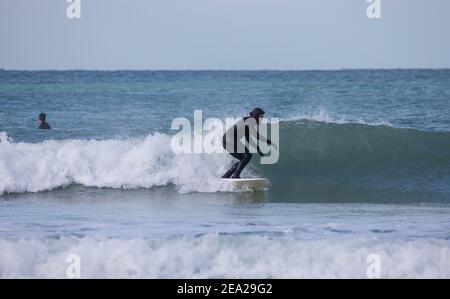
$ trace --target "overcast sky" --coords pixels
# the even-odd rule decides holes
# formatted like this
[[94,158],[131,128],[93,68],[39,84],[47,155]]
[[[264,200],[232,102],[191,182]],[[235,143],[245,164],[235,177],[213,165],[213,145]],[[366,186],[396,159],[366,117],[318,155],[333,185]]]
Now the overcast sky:
[[450,68],[450,0],[381,0],[381,19],[375,20],[367,18],[366,11],[368,5],[365,0],[81,0],[81,19],[70,19],[66,17],[67,0],[0,0],[0,68],[11,69],[328,69],[355,68]]

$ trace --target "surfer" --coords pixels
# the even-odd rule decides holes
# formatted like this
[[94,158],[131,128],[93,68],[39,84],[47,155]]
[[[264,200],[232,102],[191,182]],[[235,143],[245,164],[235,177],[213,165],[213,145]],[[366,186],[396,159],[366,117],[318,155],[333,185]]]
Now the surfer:
[[40,129],[51,129],[50,125],[46,122],[46,114],[44,113],[40,113],[38,119],[40,123],[39,128]]
[[[250,116],[245,117],[237,122],[227,130],[223,136],[223,146],[230,155],[239,160],[239,161],[232,166],[221,178],[239,178],[242,171],[252,158],[252,155],[247,145],[251,143],[250,136],[257,140],[257,151],[262,157],[263,153],[260,151],[259,144],[260,140],[270,145],[273,144],[271,140],[259,135],[258,128],[257,128],[265,113],[261,108],[255,108],[250,112]],[[241,139],[245,136],[245,144],[242,144]],[[239,146],[242,150],[238,151]]]

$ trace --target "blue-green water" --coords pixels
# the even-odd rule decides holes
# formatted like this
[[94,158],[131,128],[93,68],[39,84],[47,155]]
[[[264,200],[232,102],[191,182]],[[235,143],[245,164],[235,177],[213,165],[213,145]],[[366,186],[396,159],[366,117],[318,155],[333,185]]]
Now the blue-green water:
[[[209,181],[224,172],[230,160],[206,157],[204,162],[189,158],[178,161],[167,153],[168,135],[176,133],[169,128],[175,117],[193,118],[194,110],[203,110],[203,118],[216,117],[220,118],[245,116],[255,106],[264,107],[267,117],[281,118],[281,153],[279,163],[263,167],[253,158],[253,174],[269,177],[273,184],[269,199],[279,202],[312,201],[364,202],[369,201],[447,201],[450,195],[450,70],[363,70],[358,71],[260,72],[222,72],[218,71],[178,72],[125,71],[115,72],[81,71],[26,72],[0,71],[1,131],[13,140],[10,151],[3,149],[2,158],[8,161],[4,173],[5,179],[0,186],[0,192],[42,191],[76,183],[89,186],[144,188],[172,185],[187,192],[198,191],[221,191]],[[37,115],[42,111],[46,112],[53,130],[47,131],[37,130]],[[138,160],[147,165],[130,170],[125,168]],[[11,161],[28,156],[30,161],[19,165]],[[25,172],[34,172],[25,179],[14,176]],[[39,143],[47,140],[59,140],[57,144]],[[128,155],[129,151],[136,151],[134,158]],[[156,162],[150,159],[151,155],[161,160]],[[302,193],[302,200],[292,197]],[[105,180],[104,171],[108,171],[109,179]],[[158,133],[164,136],[151,136]]]
[[[0,277],[65,277],[65,255],[75,252],[85,261],[84,277],[365,277],[366,255],[377,252],[385,262],[382,275],[386,277],[449,277],[450,173],[450,70],[347,70],[343,71],[241,71],[124,71],[112,72],[90,71],[48,71],[42,72],[0,71]],[[263,192],[230,192],[219,178],[233,161],[227,154],[174,154],[170,149],[171,123],[175,117],[193,118],[194,110],[203,110],[203,117],[243,117],[255,106],[263,107],[267,117],[280,117],[280,159],[275,165],[260,165],[256,156],[244,176],[263,176],[270,179],[271,187]],[[38,130],[37,115],[44,111],[53,130]]]
[[[109,72],[81,71],[26,72],[0,71],[1,131],[6,131],[14,140],[27,142],[40,141],[50,138],[64,139],[71,138],[107,138],[143,136],[156,131],[167,132],[174,117],[192,117],[194,109],[201,109],[205,117],[234,117],[245,115],[256,105],[266,109],[268,117],[278,117],[283,119],[310,118],[330,122],[361,122],[371,124],[388,124],[396,128],[405,127],[428,131],[450,131],[450,70],[394,70],[388,71],[362,70],[358,71],[252,72],[222,72],[218,71],[176,72],[127,71]],[[35,132],[37,113],[45,110],[55,130],[45,135]]]

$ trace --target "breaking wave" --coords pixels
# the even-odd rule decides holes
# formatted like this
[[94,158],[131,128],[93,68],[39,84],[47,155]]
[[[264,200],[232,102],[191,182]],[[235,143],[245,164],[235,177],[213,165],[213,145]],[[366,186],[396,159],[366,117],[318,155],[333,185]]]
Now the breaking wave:
[[197,238],[187,237],[176,237],[162,240],[97,238],[79,238],[0,240],[0,278],[67,278],[66,274],[71,262],[70,257],[74,255],[78,257],[81,278],[247,278],[367,278],[367,272],[374,260],[369,258],[375,254],[379,261],[381,278],[450,278],[450,252],[448,242],[443,240],[428,241],[424,240],[381,242],[367,239],[329,240],[303,240],[281,239],[273,240],[263,236],[223,236],[219,234],[209,234]]
[[[448,200],[450,196],[450,132],[430,132],[379,125],[325,122],[308,119],[281,121],[280,128],[280,157],[278,163],[271,165],[260,165],[257,158],[252,159],[251,173],[269,178],[272,184],[269,193],[274,201],[355,201]],[[35,192],[76,184],[93,187],[128,188],[150,188],[158,186],[170,186],[181,193],[230,191],[230,186],[225,185],[220,176],[230,165],[232,160],[227,154],[174,154],[170,147],[170,135],[157,133],[142,138],[99,140],[50,140],[39,143],[16,143],[8,139],[5,133],[0,134],[0,193]]]

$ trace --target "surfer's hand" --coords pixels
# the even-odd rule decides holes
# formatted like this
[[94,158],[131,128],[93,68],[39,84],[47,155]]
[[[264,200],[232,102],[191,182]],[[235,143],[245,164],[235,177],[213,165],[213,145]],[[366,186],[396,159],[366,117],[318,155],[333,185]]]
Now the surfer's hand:
[[259,155],[262,157],[266,156],[265,152],[264,154],[259,148],[257,150]]

